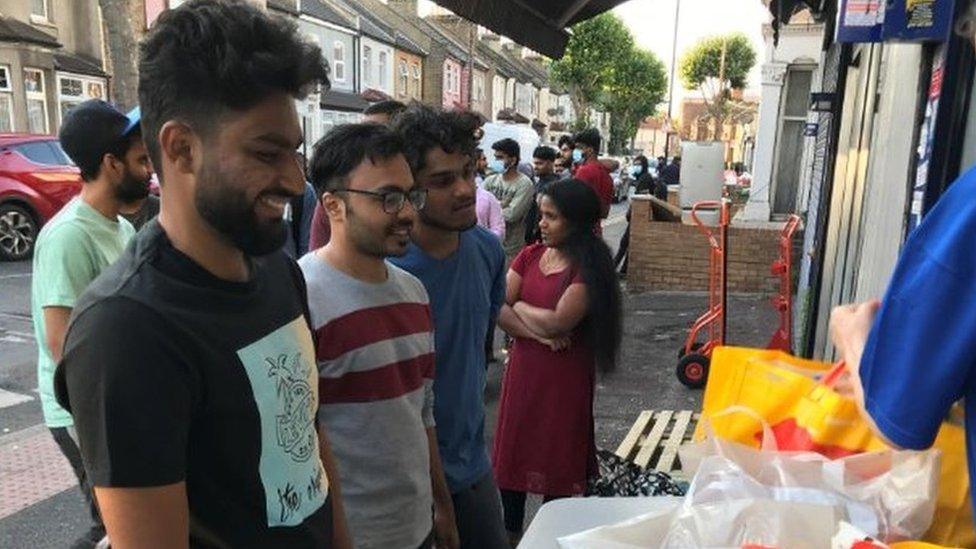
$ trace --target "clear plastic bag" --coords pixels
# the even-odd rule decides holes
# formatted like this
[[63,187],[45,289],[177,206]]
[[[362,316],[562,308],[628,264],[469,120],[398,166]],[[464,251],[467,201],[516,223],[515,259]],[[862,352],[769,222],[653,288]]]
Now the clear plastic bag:
[[873,452],[832,460],[815,453],[760,450],[710,436],[704,441],[685,445],[680,451],[684,471],[695,475],[683,504],[672,512],[650,514],[613,526],[604,527],[559,539],[563,549],[615,548],[620,549],[763,546],[797,548],[828,548],[841,522],[848,522],[872,537],[889,542],[920,538],[928,528],[935,508],[940,456],[937,450],[921,452],[895,451]]

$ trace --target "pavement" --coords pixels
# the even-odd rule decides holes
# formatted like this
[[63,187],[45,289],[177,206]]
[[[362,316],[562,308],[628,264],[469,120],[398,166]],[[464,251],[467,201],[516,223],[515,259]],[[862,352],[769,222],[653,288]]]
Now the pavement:
[[[0,548],[64,548],[87,529],[87,511],[67,461],[61,455],[44,425],[36,390],[36,347],[30,315],[30,262],[0,263]],[[598,378],[595,407],[597,446],[614,450],[642,409],[700,409],[701,392],[687,389],[675,378],[676,354],[690,323],[707,305],[705,294],[667,293],[625,294],[625,333],[619,366],[613,374]],[[730,302],[729,342],[763,347],[774,329],[777,316],[766,299],[753,296],[732,296]],[[494,430],[503,367],[497,362],[490,367],[485,394],[489,438]],[[604,238],[614,250],[626,228],[626,203],[615,205],[604,225]],[[539,504],[538,498],[530,497],[527,516],[530,520]]]

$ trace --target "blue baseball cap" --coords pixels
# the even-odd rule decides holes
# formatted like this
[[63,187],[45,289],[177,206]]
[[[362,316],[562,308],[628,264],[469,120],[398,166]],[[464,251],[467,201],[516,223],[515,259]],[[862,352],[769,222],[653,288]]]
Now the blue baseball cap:
[[129,135],[139,127],[142,112],[138,106],[125,114],[112,105],[100,99],[91,99],[80,104],[68,111],[63,120],[59,133],[59,139],[64,150],[78,166],[90,166],[97,165],[105,154],[117,147],[120,140]]

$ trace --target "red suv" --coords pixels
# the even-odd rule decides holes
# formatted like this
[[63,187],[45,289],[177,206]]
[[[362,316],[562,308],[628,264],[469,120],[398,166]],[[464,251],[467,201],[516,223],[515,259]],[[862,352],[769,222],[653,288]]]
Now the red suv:
[[79,170],[62,149],[56,137],[44,135],[0,133],[0,260],[21,260],[30,257],[40,228],[72,198],[80,192],[82,184]]

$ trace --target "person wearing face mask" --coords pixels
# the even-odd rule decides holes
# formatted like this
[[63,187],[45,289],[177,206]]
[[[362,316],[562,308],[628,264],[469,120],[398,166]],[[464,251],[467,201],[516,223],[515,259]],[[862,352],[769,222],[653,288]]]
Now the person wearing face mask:
[[506,226],[503,245],[508,263],[516,256],[525,244],[526,221],[534,200],[534,188],[531,179],[518,171],[520,156],[520,145],[512,139],[506,138],[493,143],[494,158],[489,161],[489,167],[495,174],[485,179],[484,188],[495,196],[501,204]]
[[601,144],[601,135],[594,127],[578,133],[575,139],[576,147],[573,152],[574,160],[579,165],[573,177],[587,184],[595,192],[601,203],[601,219],[605,219],[609,214],[613,193],[613,182],[607,167],[599,160],[598,156]]

